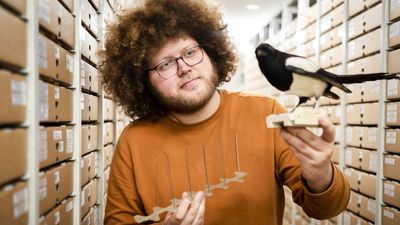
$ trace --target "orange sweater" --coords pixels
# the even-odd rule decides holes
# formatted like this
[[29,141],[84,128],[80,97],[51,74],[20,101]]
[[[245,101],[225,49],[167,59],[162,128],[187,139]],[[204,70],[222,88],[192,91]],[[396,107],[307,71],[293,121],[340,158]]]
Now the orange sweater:
[[[301,206],[310,217],[324,219],[333,217],[345,209],[349,199],[350,189],[341,172],[335,166],[332,184],[325,192],[316,194],[309,192],[301,176],[301,170],[299,162],[280,136],[279,129],[268,129],[265,122],[266,115],[285,112],[284,108],[271,99],[264,97],[248,96],[238,93],[230,93],[221,89],[221,103],[216,113],[208,119],[193,125],[179,125],[167,117],[155,123],[147,121],[139,121],[127,126],[119,138],[111,168],[105,217],[105,225],[124,224],[135,224],[133,217],[138,214],[145,215],[151,214],[155,206],[164,207],[171,205],[171,198],[180,199],[183,192],[205,190],[206,183],[212,185],[220,183],[220,178],[232,178],[239,169],[247,174],[242,183],[230,183],[228,190],[214,190],[212,196],[206,198],[205,225],[241,225],[245,224],[258,225],[277,225],[282,223],[285,200],[282,185],[288,186],[292,191],[294,201]],[[239,148],[239,164],[236,156],[235,143],[235,131]]]

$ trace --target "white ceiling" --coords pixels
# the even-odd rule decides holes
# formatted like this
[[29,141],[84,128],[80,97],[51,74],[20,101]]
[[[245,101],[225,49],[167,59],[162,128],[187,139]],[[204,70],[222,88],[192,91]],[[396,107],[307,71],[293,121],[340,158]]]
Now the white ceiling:
[[[240,45],[243,45],[256,35],[272,16],[274,16],[282,5],[284,1],[274,0],[214,0],[221,3],[222,11],[224,14],[224,19],[228,26],[228,30],[236,43]],[[247,10],[245,6],[249,4],[255,4],[259,6],[259,10],[251,11],[253,10]]]

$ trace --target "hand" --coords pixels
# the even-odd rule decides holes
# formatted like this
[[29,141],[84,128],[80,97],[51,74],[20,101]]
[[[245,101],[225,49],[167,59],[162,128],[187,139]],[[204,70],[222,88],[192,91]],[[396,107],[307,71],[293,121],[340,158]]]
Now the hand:
[[174,212],[169,212],[166,217],[166,218],[162,224],[165,225],[200,225],[204,224],[205,201],[204,192],[200,191],[196,193],[196,195],[192,204],[189,199],[188,193],[184,192],[182,196],[181,202],[176,211]]
[[326,118],[319,118],[319,124],[322,128],[323,132],[321,136],[319,137],[304,128],[299,128],[289,127],[281,130],[281,134],[290,148],[301,163],[302,171],[302,175],[311,191],[317,193],[322,192],[329,187],[333,178],[333,170],[331,161],[331,157],[333,150],[333,144],[335,136],[335,126]]

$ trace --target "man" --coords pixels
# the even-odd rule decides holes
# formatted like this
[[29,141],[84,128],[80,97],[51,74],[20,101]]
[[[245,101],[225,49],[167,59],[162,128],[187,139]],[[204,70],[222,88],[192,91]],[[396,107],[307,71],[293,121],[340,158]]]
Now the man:
[[[135,121],[124,129],[117,144],[111,168],[105,217],[105,224],[136,224],[134,217],[140,215],[149,216],[168,206],[174,208],[173,212],[161,214],[160,221],[146,221],[164,225],[265,224],[282,224],[284,201],[283,184],[292,190],[294,201],[301,206],[309,216],[320,219],[330,218],[339,214],[346,206],[349,199],[350,189],[343,176],[330,160],[335,128],[327,119],[321,118],[320,123],[324,133],[319,137],[302,128],[292,128],[283,130],[266,128],[265,117],[271,114],[285,112],[284,108],[269,98],[228,92],[216,88],[224,82],[228,81],[236,68],[236,57],[217,8],[200,1],[176,0],[148,0],[145,4],[126,11],[109,27],[102,56],[104,61],[100,68],[105,88]],[[247,173],[241,182],[227,182],[239,172]]]

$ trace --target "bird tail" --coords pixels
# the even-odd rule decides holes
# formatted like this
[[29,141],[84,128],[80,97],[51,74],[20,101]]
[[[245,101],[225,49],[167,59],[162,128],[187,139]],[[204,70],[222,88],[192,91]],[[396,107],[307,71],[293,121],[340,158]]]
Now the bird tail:
[[337,79],[338,79],[340,83],[344,83],[348,84],[355,83],[360,83],[368,81],[385,80],[395,79],[399,79],[400,81],[400,77],[398,73],[390,73],[392,74],[384,73],[370,73],[368,74],[364,74],[344,75],[337,75]]

